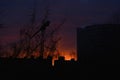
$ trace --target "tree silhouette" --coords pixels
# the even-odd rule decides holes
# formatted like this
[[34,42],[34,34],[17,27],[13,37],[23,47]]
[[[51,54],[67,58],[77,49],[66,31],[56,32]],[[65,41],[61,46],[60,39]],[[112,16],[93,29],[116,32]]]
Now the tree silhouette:
[[25,57],[29,58],[37,54],[37,57],[40,57],[47,58],[47,56],[58,56],[59,50],[57,47],[58,47],[58,44],[61,39],[62,38],[58,36],[57,33],[60,29],[63,24],[65,23],[65,19],[63,19],[63,21],[57,26],[55,26],[51,27],[51,22],[48,17],[50,16],[50,10],[48,5],[45,9],[45,12],[43,16],[42,22],[36,24],[36,2],[37,4],[36,0],[34,0],[34,5],[32,9],[30,21],[29,25],[28,25],[23,28],[21,28],[20,33],[20,38],[19,42],[16,42],[18,43],[12,45],[13,51],[13,57],[19,57],[19,55],[23,54],[27,55]]

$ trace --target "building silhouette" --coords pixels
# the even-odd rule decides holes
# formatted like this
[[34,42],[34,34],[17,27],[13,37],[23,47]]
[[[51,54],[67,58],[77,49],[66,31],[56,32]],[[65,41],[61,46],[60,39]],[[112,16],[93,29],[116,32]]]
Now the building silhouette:
[[86,70],[87,68],[87,71],[85,71],[89,74],[85,74],[88,78],[88,80],[90,79],[94,80],[98,79],[102,79],[106,80],[111,79],[115,79],[119,78],[120,66],[119,67],[120,61],[120,29],[120,24],[99,24],[95,25],[87,26],[84,28],[78,28],[77,31],[77,47],[78,59],[80,63],[81,66],[83,66],[82,68]]
[[88,63],[93,64],[91,63],[98,64],[115,64],[119,63],[120,59],[119,61],[120,54],[119,56],[120,52],[120,37],[119,39],[120,35],[120,24],[100,24],[96,25],[87,26],[84,28],[78,28],[77,31],[77,46],[78,58],[81,64],[82,63]]

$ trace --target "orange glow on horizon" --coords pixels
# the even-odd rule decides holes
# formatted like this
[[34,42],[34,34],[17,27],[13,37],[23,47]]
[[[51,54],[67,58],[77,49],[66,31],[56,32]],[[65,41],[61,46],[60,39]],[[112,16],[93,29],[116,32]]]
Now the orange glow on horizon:
[[[61,52],[59,56],[65,57],[64,58],[65,61],[69,61],[73,59],[76,61],[77,61],[77,53],[75,52],[67,51],[63,51],[65,52]],[[54,66],[54,62],[55,60],[59,60],[59,58],[54,58],[53,56],[52,65],[53,66]]]
[[66,58],[64,59],[67,60],[71,60],[72,59],[77,60],[77,55],[75,51],[65,51],[60,55]]
[[[56,57],[57,56],[53,56],[52,62],[52,66],[54,66],[54,64],[55,60],[59,60],[60,55],[61,56],[65,58],[64,59],[65,61],[69,61],[73,59],[76,61],[77,61],[77,56],[76,52],[68,51],[63,51],[65,52],[60,52],[60,54]],[[25,58],[27,56],[27,58],[29,58],[31,57],[26,55],[28,54],[24,53],[22,53],[17,57],[20,58]],[[35,59],[39,57],[40,56],[39,52],[35,52],[32,54],[30,55],[33,56]],[[47,56],[46,55],[46,57],[47,57]],[[44,59],[44,58],[43,57],[43,59]]]
[[[75,59],[73,60],[77,61],[77,53],[73,50],[62,50],[60,51],[58,52],[60,53],[55,52],[52,56],[51,54],[52,58],[52,66],[54,66],[54,64],[55,60],[59,60],[59,58],[60,56],[65,58],[63,59],[66,61],[70,61],[71,59]],[[35,51],[34,53],[28,55],[26,52],[22,52],[16,57],[19,58],[31,58],[31,57],[35,59],[40,57],[40,55],[39,51]],[[7,54],[5,54],[1,57],[10,57],[14,54],[11,53],[13,52],[9,53],[9,55]],[[44,53],[43,59],[47,59],[47,58],[49,55],[47,52],[45,55]],[[9,50],[9,52],[10,52],[10,51]]]
[[18,58],[22,58],[26,57],[26,54],[24,53],[22,53],[18,55]]
[[72,56],[68,55],[65,55],[65,60],[67,60],[67,61],[72,59]]

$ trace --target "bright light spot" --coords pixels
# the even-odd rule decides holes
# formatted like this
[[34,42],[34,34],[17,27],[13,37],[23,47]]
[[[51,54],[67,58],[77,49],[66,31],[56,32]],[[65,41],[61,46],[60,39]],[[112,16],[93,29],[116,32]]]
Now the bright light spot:
[[[73,60],[77,61],[77,56],[76,52],[70,51],[63,51],[65,52],[60,52],[60,55],[58,56],[62,56],[65,57],[65,61],[70,61],[71,59],[75,59]],[[52,62],[52,66],[54,66],[54,62],[55,60],[59,60],[59,58],[53,57]]]

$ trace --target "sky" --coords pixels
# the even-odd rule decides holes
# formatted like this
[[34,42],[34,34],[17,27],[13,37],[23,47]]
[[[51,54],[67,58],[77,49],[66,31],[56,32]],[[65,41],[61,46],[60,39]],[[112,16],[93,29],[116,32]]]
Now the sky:
[[[65,23],[62,27],[60,31],[61,37],[62,35],[61,45],[64,50],[75,50],[76,48],[76,28],[79,27],[84,27],[84,26],[97,24],[110,23],[114,21],[112,20],[114,15],[118,15],[119,17],[120,11],[120,0],[37,0],[37,13],[37,21],[39,22],[44,14],[45,7],[49,4],[50,10],[50,14],[49,18],[51,21],[53,26],[54,25],[58,24],[57,25],[61,23],[63,19],[66,19]],[[20,28],[27,24],[29,24],[30,15],[33,5],[33,0],[0,0],[0,24],[4,24],[2,25],[4,26],[0,27],[0,40],[1,44],[7,44],[16,41],[18,38],[19,40],[19,32]]]

